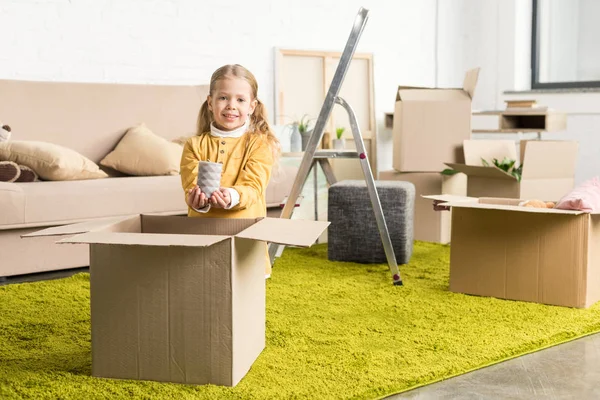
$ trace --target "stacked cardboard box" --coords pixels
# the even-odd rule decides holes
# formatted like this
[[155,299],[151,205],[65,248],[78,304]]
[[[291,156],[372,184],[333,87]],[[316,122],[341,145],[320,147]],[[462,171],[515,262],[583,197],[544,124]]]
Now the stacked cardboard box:
[[414,235],[416,240],[446,243],[450,241],[450,214],[434,212],[430,200],[422,199],[422,195],[437,193],[467,195],[467,176],[461,173],[450,176],[442,175],[441,171],[447,168],[444,162],[463,163],[463,142],[471,137],[471,104],[479,73],[479,67],[466,73],[462,88],[428,88],[400,86],[397,91],[393,122],[393,170],[380,172],[378,180],[399,180],[411,182],[415,185],[416,190]]

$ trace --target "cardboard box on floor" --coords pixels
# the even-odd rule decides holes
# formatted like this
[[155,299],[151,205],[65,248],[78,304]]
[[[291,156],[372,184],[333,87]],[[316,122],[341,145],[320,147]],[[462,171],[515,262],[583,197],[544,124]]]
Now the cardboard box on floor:
[[[523,167],[520,182],[513,176],[494,166],[492,161],[494,157],[500,161],[506,157],[517,160],[517,152],[514,142],[509,140],[465,140],[463,144],[465,160],[465,164],[451,163],[446,163],[449,167],[466,174],[468,178],[467,195],[471,197],[493,197],[531,199],[536,199],[548,201],[556,201],[574,188],[575,171],[579,144],[575,141],[541,141],[533,140],[520,142],[520,163]],[[482,165],[482,157],[489,163],[489,167]]]
[[392,170],[379,172],[379,180],[389,180],[406,181],[415,185],[414,234],[414,239],[417,240],[446,244],[450,242],[451,234],[451,212],[442,213],[434,211],[430,200],[421,196],[435,193],[450,194],[462,196],[466,196],[467,192],[467,179],[466,175],[459,173],[451,176],[443,175],[439,172],[408,173],[404,173]]
[[586,308],[600,300],[600,214],[566,210],[519,207],[519,199],[483,198],[453,198],[446,196],[425,196],[430,199],[449,200],[444,203],[452,208],[452,242],[450,252],[450,290],[454,292],[562,306]]
[[431,88],[398,86],[393,121],[393,169],[402,172],[438,172],[444,169],[443,161],[462,162],[462,141],[471,137],[471,104],[478,78],[479,67],[466,72],[462,88]]
[[265,346],[265,264],[267,260],[266,241],[309,248],[326,228],[330,222],[272,218],[256,219],[217,219],[151,215],[138,215],[46,229],[26,236],[63,235],[76,235],[59,241],[59,243],[90,243],[90,276],[91,298],[92,375],[99,377],[234,386],[243,378]]

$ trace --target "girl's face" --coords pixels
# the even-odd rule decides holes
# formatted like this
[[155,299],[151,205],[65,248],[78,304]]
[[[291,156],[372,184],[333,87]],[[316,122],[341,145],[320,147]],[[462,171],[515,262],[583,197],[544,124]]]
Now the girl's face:
[[238,128],[244,125],[249,116],[254,110],[258,100],[253,99],[251,86],[247,81],[241,78],[233,77],[226,77],[216,82],[214,93],[207,98],[208,106],[209,110],[213,113],[215,126],[219,129],[226,131],[230,131]]

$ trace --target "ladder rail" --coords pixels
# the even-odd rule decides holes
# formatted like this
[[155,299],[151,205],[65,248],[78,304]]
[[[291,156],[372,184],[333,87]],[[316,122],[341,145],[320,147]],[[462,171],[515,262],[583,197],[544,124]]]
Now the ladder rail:
[[[358,150],[355,154],[359,159],[367,185],[369,195],[382,241],[386,257],[392,276],[394,285],[402,285],[402,282],[393,248],[370,166],[367,158],[367,154],[355,113],[350,105],[343,99],[338,96],[345,76],[348,70],[357,45],[368,18],[368,10],[361,7],[356,17],[351,31],[318,117],[309,139],[290,193],[284,205],[280,218],[291,218],[297,200],[308,178],[311,168],[315,168],[315,180],[317,164],[321,166],[329,184],[335,183],[336,179],[327,158],[335,158],[337,154],[325,156],[321,152],[317,152],[318,145],[322,139],[326,124],[336,103],[341,105],[348,114],[353,137]],[[269,247],[269,255],[272,265],[280,246],[272,243]],[[318,197],[315,193],[315,203]]]
[[288,199],[282,211],[281,218],[287,218],[291,217],[295,202],[299,195],[308,177],[315,153],[324,133],[325,126],[334,106],[335,99],[340,91],[343,80],[350,66],[350,63],[361,35],[368,19],[368,10],[361,7],[356,17],[348,40],[339,62],[319,115],[311,134],[297,174]]
[[351,106],[342,97],[336,97],[336,103],[342,106],[348,113],[350,125],[359,156],[360,162],[365,179],[372,207],[375,215],[376,221],[390,270],[391,271],[394,285],[402,285],[402,282],[393,247],[383,212],[370,165],[367,157],[367,153],[356,116]]

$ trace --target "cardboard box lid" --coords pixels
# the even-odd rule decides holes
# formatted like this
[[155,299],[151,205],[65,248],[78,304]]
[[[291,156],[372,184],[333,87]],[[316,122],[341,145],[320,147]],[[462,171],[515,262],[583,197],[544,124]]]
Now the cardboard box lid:
[[126,216],[103,218],[102,219],[53,227],[44,229],[20,236],[23,237],[56,236],[70,235],[83,233],[91,231],[98,230],[108,227],[116,223],[138,217],[130,215],[131,216]]
[[264,218],[256,223],[237,234],[236,237],[258,240],[286,245],[291,245],[301,247],[310,247],[318,238],[325,229],[329,226],[330,222],[326,221],[298,220],[294,220],[285,218]]
[[529,140],[521,142],[521,154],[523,166],[522,177],[524,179],[561,178],[574,178],[578,151],[578,142],[574,141],[547,141]]
[[179,234],[158,234],[118,232],[88,232],[60,240],[56,243],[91,244],[108,244],[131,245],[137,245],[167,247],[172,246],[199,247],[206,247],[230,238],[230,236],[220,235],[201,235]]
[[[453,196],[450,198],[446,195],[428,195],[422,197],[434,200],[439,200],[443,202],[438,204],[442,206],[462,208],[479,209],[510,210],[510,211],[534,213],[553,214],[558,214],[577,215],[584,214],[587,212],[575,210],[551,209],[519,206],[518,204],[523,200],[519,199],[497,198],[477,198],[462,196]],[[590,213],[593,214],[600,214],[600,212]]]
[[404,91],[410,90],[414,90],[431,89],[431,88],[422,87],[416,86],[404,86],[400,85],[402,86],[398,86],[396,98],[396,101],[398,101],[402,100],[401,93]]
[[[238,237],[301,247],[310,247],[331,223],[326,221],[296,220],[281,218],[263,218],[235,235],[156,233],[143,233],[135,231],[120,229],[130,225],[126,220],[139,224],[141,215],[110,218],[97,221],[79,223],[45,229],[25,235],[22,237],[72,235],[76,235],[57,241],[57,243],[141,245],[152,246],[173,246],[206,247],[227,239],[233,236]],[[119,224],[126,221],[125,225]]]
[[[516,178],[497,167],[493,163],[493,159],[503,160],[506,156],[510,159],[517,160],[516,146],[513,140],[463,140],[463,149],[465,160],[465,164],[453,163],[444,163],[448,166],[469,176],[473,176],[500,179],[512,180],[516,181]],[[483,165],[482,159],[485,159],[490,165],[489,167]]]
[[463,150],[466,165],[479,166],[483,166],[482,159],[484,159],[491,165],[494,158],[501,160],[505,157],[512,159],[517,160],[517,153],[514,140],[463,140]]
[[473,176],[489,178],[498,179],[512,180],[516,181],[515,177],[509,174],[493,165],[489,167],[483,166],[475,166],[462,164],[452,163],[444,163],[448,166],[457,171],[464,173],[469,176]]
[[420,89],[402,89],[398,90],[397,101],[453,101],[470,100],[469,94],[460,89],[442,89],[422,88]]
[[421,197],[427,199],[443,201],[444,203],[455,202],[478,202],[480,198],[459,195],[445,194],[431,194],[429,195],[421,195]]
[[478,79],[480,69],[481,68],[477,67],[466,72],[465,77],[463,83],[463,90],[468,94],[471,99],[473,99]]
[[478,67],[466,72],[462,88],[433,88],[413,86],[398,86],[397,92],[396,101],[415,101],[434,100],[438,101],[459,100],[472,100],[474,95],[478,79],[480,68]]

